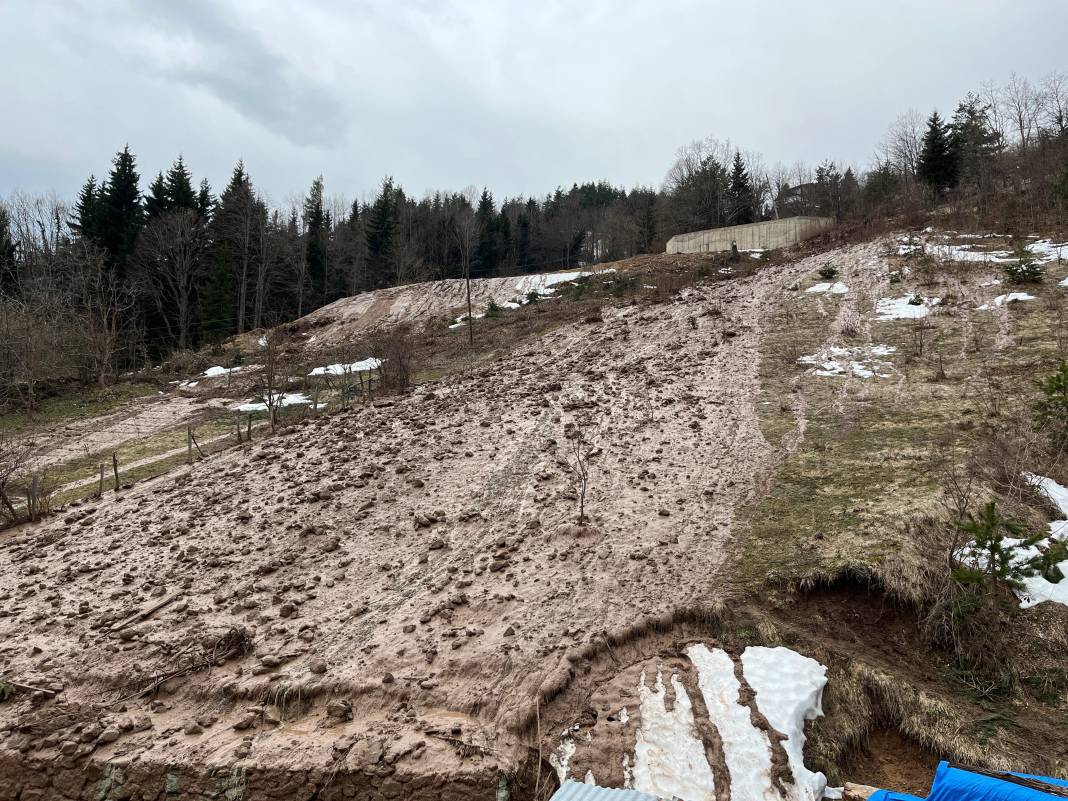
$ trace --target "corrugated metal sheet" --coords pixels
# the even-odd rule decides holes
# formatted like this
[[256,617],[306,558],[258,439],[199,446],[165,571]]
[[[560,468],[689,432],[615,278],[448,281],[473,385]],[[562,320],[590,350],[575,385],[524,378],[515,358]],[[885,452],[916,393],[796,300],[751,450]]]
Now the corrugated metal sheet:
[[659,801],[656,797],[633,790],[604,788],[567,779],[552,797],[551,801]]

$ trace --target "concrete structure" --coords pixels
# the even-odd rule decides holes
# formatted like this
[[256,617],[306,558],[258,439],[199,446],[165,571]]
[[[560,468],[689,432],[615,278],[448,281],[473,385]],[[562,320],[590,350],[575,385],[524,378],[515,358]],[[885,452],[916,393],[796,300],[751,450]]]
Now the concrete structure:
[[673,236],[667,243],[666,254],[730,251],[732,242],[737,244],[738,250],[771,249],[792,245],[830,230],[835,224],[834,219],[828,217],[799,216],[776,220],[693,232]]

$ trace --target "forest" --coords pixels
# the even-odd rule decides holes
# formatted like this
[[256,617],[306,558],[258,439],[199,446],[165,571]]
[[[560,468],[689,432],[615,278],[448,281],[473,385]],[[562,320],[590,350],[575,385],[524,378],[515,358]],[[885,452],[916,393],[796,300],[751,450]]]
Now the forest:
[[760,154],[711,137],[682,147],[659,187],[620,188],[605,182],[577,183],[542,197],[495,198],[488,187],[414,197],[387,176],[366,204],[328,193],[323,176],[316,177],[299,201],[275,207],[257,189],[249,166],[239,161],[221,190],[197,178],[182,156],[147,181],[129,144],[116,153],[106,176],[88,178],[71,203],[56,195],[12,194],[0,202],[0,403],[32,408],[47,384],[66,381],[107,384],[121,374],[159,361],[176,351],[217,345],[232,335],[293,320],[337,299],[370,290],[419,281],[541,272],[656,252],[676,233],[803,214],[832,216],[843,222],[892,220],[906,224],[940,213],[964,226],[994,219],[1023,228],[1063,218],[1068,198],[1068,76],[1056,72],[1035,83],[1018,76],[968,92],[950,114],[905,112],[893,123],[865,170],[830,159],[812,167],[801,162],[766,166]]

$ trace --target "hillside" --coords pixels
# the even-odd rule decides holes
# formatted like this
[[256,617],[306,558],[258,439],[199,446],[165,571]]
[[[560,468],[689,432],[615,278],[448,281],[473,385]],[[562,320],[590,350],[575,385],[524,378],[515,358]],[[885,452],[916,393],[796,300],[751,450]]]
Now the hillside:
[[[503,306],[503,317],[480,321],[478,353],[463,358],[463,282],[408,286],[340,300],[286,327],[287,349],[304,366],[402,322],[422,332],[424,376],[411,391],[289,420],[277,431],[123,490],[75,503],[40,522],[0,533],[0,673],[20,690],[0,706],[0,769],[11,778],[0,798],[487,798],[545,798],[563,775],[613,786],[669,787],[665,768],[723,801],[749,781],[769,798],[808,798],[846,780],[914,789],[939,757],[1063,774],[1068,756],[1063,737],[1068,608],[1050,601],[1012,615],[1012,650],[1027,659],[1012,687],[991,689],[949,667],[952,656],[921,634],[940,572],[927,547],[938,548],[945,459],[963,462],[992,445],[979,384],[997,383],[1005,417],[1031,403],[1033,380],[1055,369],[1063,342],[1060,240],[1031,240],[1048,276],[1015,303],[1001,282],[1002,250],[930,231],[729,264],[704,257],[646,257],[562,280],[553,299],[543,292],[552,280],[488,279],[474,285],[475,307]],[[170,392],[234,405],[256,386],[229,377]],[[822,695],[823,718],[790,734],[769,698],[803,698],[814,718]],[[1032,447],[1011,451],[1012,468],[1064,480],[1064,469]],[[1012,507],[1036,527],[1056,517],[1050,502],[1017,490]],[[755,742],[767,765],[742,773],[741,742]],[[977,468],[974,498],[1002,488]],[[584,521],[578,516],[581,471],[588,471]],[[253,362],[259,332],[237,342]],[[511,309],[532,290],[547,298]],[[696,751],[673,763],[687,736]],[[607,284],[630,275],[626,292]]]

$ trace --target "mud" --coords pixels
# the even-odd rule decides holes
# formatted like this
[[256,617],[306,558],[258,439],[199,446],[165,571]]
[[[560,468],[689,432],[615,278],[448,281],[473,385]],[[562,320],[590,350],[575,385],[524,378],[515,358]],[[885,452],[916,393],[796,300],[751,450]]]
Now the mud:
[[[539,710],[566,690],[583,661],[642,630],[671,630],[681,610],[703,610],[728,597],[726,568],[737,546],[733,515],[776,455],[761,435],[754,408],[761,327],[787,284],[823,263],[820,256],[741,280],[684,289],[666,303],[605,308],[601,318],[560,328],[491,365],[375,405],[308,421],[275,437],[0,537],[0,675],[47,692],[21,692],[0,708],[0,757],[7,777],[0,798],[420,798],[485,797],[536,754]],[[568,437],[578,430],[592,446],[586,524],[579,525]],[[219,656],[219,639],[237,627],[247,632],[253,647],[245,654]],[[871,249],[843,250],[840,260],[864,263]],[[128,790],[99,789],[119,769]],[[33,782],[75,781],[72,769],[85,780],[72,790]],[[212,785],[218,776],[238,776],[243,788]],[[168,770],[179,776],[177,791],[167,790]],[[146,619],[121,625],[141,609]],[[321,784],[331,774],[346,784]]]

